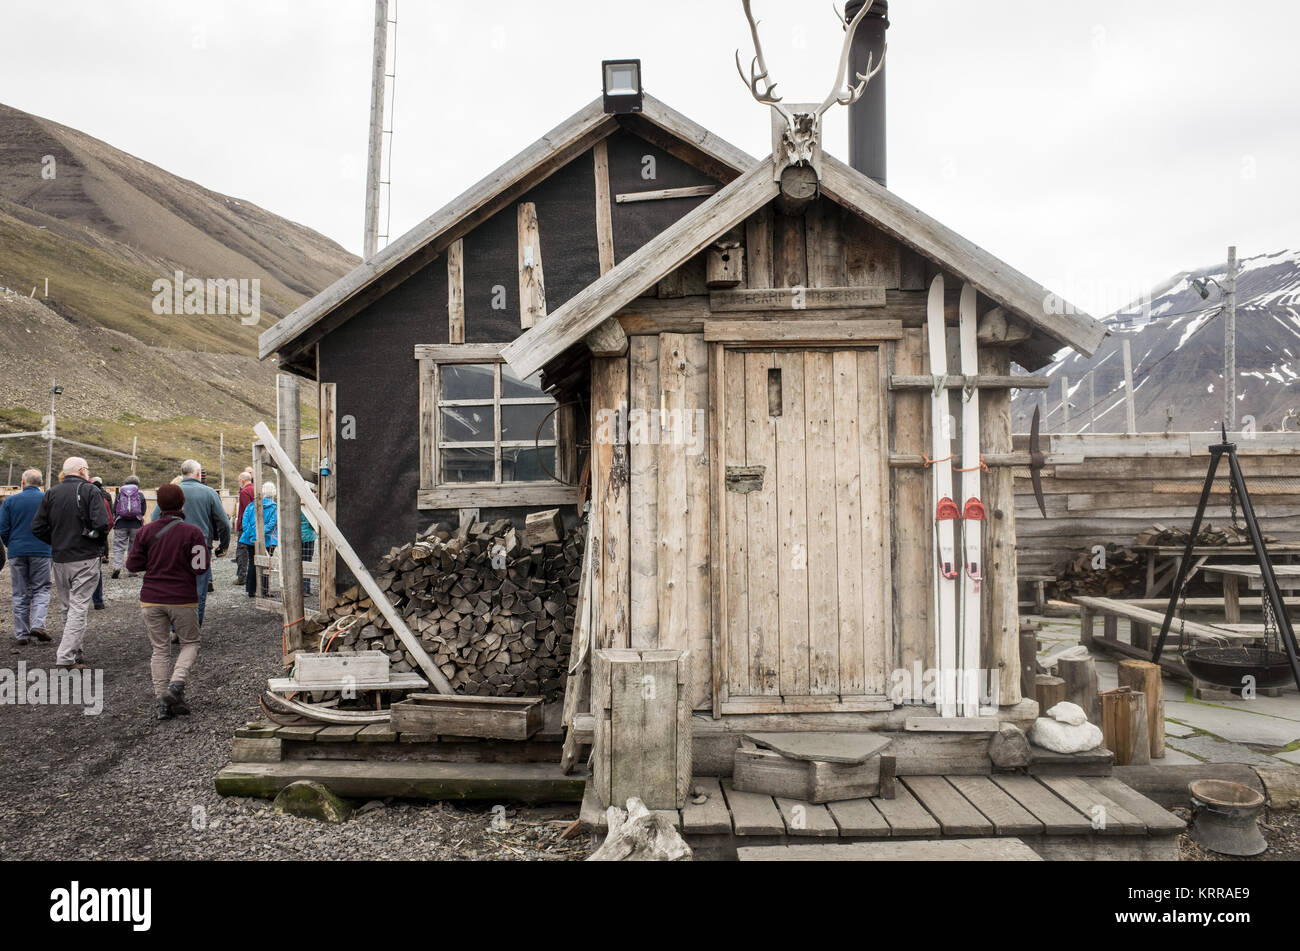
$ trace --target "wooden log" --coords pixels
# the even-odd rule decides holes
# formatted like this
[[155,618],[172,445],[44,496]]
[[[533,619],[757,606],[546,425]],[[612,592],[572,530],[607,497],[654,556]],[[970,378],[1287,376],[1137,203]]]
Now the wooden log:
[[599,266],[601,275],[608,273],[615,265],[615,258],[609,173],[608,144],[603,138],[593,148],[596,197],[596,223]]
[[[331,519],[337,519],[337,387],[335,383],[321,383],[319,389],[320,464],[323,470],[328,462],[329,474],[320,473],[319,496],[322,505]],[[337,557],[335,545],[329,537],[321,533],[318,537],[319,566],[320,610],[326,614],[334,608],[337,596]],[[260,492],[260,485],[255,491]]]
[[1066,699],[1066,683],[1063,678],[1040,674],[1035,677],[1035,693],[1040,709],[1040,714],[1045,716],[1052,707]]
[[[987,515],[983,572],[983,656],[989,659],[989,668],[998,671],[998,705],[1012,706],[1022,700],[1021,679],[1018,582],[1017,578],[1014,476],[1011,468],[996,468],[985,476],[982,485]],[[983,393],[980,417],[980,445],[985,454],[1008,453],[1013,449],[1010,391],[991,390]],[[1005,376],[1010,374],[1010,357],[1005,349],[981,345],[978,367],[981,376]]]
[[522,201],[517,208],[519,287],[521,328],[526,329],[533,327],[547,315],[547,307],[539,227],[535,203]]
[[535,547],[551,543],[562,541],[564,537],[564,526],[559,508],[540,512],[530,513],[525,519],[525,536],[528,545]]
[[277,381],[279,436],[285,457],[281,461],[281,489],[278,512],[279,526],[279,546],[277,551],[280,565],[281,597],[285,628],[285,651],[290,655],[303,647],[302,621],[305,615],[302,578],[301,502],[295,493],[284,490],[284,479],[300,475],[301,443],[300,408],[298,377],[288,374],[278,374]]
[[448,312],[448,343],[465,343],[464,255],[463,248],[463,240],[457,240],[447,248]]
[[1026,697],[1036,696],[1036,687],[1037,665],[1036,661],[1037,647],[1037,633],[1032,630],[1021,630],[1019,637],[1020,642],[1019,651],[1021,696]]
[[1126,687],[1100,693],[1102,725],[1105,746],[1114,753],[1116,765],[1127,766],[1149,763],[1150,755],[1145,700],[1145,695]]
[[1145,695],[1150,758],[1162,759],[1165,755],[1164,702],[1162,672],[1158,664],[1128,658],[1118,663],[1118,683],[1120,687],[1128,687]]
[[1074,659],[1062,658],[1057,660],[1056,665],[1058,676],[1065,681],[1065,699],[1080,706],[1088,717],[1089,721],[1100,726],[1100,711],[1098,681],[1095,662],[1091,657]]

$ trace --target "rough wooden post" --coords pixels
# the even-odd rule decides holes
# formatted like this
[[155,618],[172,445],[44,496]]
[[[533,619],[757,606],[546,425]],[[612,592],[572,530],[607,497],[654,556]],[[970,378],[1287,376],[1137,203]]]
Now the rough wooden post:
[[254,441],[253,446],[253,475],[255,491],[252,504],[254,508],[254,560],[250,568],[257,576],[254,587],[255,595],[261,597],[261,580],[262,562],[268,554],[265,542],[265,526],[262,499],[262,488],[266,475],[263,460],[264,449],[260,441]]
[[[322,468],[328,467],[329,475],[318,473],[320,502],[330,518],[337,522],[337,469],[336,446],[337,405],[336,383],[321,383],[319,389],[320,458]],[[325,533],[318,533],[318,544],[320,608],[323,613],[335,607],[337,596],[337,556],[335,544]]]
[[639,797],[651,809],[678,809],[684,807],[690,784],[692,748],[690,653],[683,650],[597,650],[593,656],[592,683],[592,709],[594,721],[593,779],[602,807]]
[[[984,554],[984,624],[986,648],[984,653],[999,672],[999,705],[1014,705],[1022,699],[1020,666],[1019,603],[1016,552],[1014,469],[1004,466],[994,468],[982,482],[987,518],[986,550]],[[1007,453],[1013,451],[1010,390],[986,390],[981,393],[980,445],[986,454]],[[1004,376],[1010,374],[1010,355],[1004,347],[982,346],[979,350],[979,374]]]
[[593,359],[591,363],[592,461],[592,483],[593,527],[598,533],[596,540],[597,564],[597,636],[592,643],[600,647],[624,648],[630,646],[630,494],[629,477],[630,467],[626,437],[629,377],[627,357]]
[[1101,693],[1102,730],[1106,747],[1115,754],[1115,765],[1142,765],[1150,762],[1150,742],[1148,736],[1145,695],[1126,687]]
[[1036,696],[1040,709],[1040,716],[1046,716],[1048,711],[1057,704],[1066,699],[1066,687],[1065,682],[1062,678],[1048,675],[1037,675],[1035,684]]
[[[291,655],[303,646],[302,621],[304,614],[304,599],[302,585],[301,507],[297,494],[288,490],[287,481],[282,477],[278,503],[278,525],[282,607],[284,617],[286,654]],[[279,432],[277,438],[296,474],[300,471],[301,441],[299,390],[297,377],[281,373],[277,378]]]
[[1129,687],[1145,696],[1150,757],[1154,759],[1163,758],[1165,754],[1164,705],[1162,673],[1159,665],[1141,660],[1129,659],[1120,662],[1118,666],[1118,683],[1120,687]]
[[1066,700],[1076,704],[1084,710],[1090,722],[1100,725],[1098,678],[1093,657],[1074,659],[1064,658],[1058,659],[1056,666],[1058,674],[1066,683]]

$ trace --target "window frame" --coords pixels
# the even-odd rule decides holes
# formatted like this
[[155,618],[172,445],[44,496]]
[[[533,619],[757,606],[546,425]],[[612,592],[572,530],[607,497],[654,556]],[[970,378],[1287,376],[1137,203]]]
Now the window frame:
[[[507,344],[480,344],[419,345],[414,349],[419,368],[420,392],[420,486],[419,509],[442,509],[577,504],[577,488],[556,480],[529,482],[504,481],[503,450],[534,447],[534,440],[507,440],[502,438],[501,406],[555,404],[553,397],[503,397],[501,349]],[[495,438],[491,441],[453,441],[444,445],[441,432],[442,411],[445,406],[493,406]],[[494,365],[492,399],[441,400],[441,368],[446,365]],[[444,449],[485,448],[493,450],[493,482],[446,482],[442,480],[441,455]],[[555,413],[553,438],[536,444],[555,448],[555,471],[558,476],[566,470],[561,460],[573,447],[566,445],[562,408]]]

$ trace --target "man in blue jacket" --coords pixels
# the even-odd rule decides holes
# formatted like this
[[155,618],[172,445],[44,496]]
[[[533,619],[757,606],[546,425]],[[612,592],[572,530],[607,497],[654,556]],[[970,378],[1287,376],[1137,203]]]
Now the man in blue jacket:
[[26,646],[32,637],[41,642],[48,642],[52,639],[45,628],[51,592],[51,547],[31,534],[31,524],[44,496],[42,489],[43,476],[39,470],[29,469],[22,474],[22,490],[0,504],[0,539],[8,550],[10,557],[15,640],[18,645]]
[[[215,536],[216,543],[215,557],[220,558],[226,553],[230,542],[230,524],[221,499],[216,491],[203,483],[200,479],[202,468],[197,460],[186,460],[181,467],[182,480],[180,486],[184,496],[184,514],[186,522],[201,530],[210,550]],[[203,624],[207,594],[212,577],[211,560],[207,564],[207,570],[196,578],[199,625]],[[150,521],[158,521],[163,514],[161,507],[156,507]]]

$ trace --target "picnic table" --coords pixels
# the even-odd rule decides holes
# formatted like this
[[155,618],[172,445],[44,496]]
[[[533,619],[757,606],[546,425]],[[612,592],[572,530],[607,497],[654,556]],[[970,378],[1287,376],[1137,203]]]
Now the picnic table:
[[[1207,578],[1222,577],[1226,621],[1230,624],[1241,623],[1240,584],[1243,578],[1252,590],[1263,589],[1262,568],[1257,564],[1242,564],[1211,562],[1200,566]],[[1272,566],[1279,590],[1283,592],[1300,590],[1300,565],[1290,564],[1280,564]]]
[[[1179,565],[1186,550],[1186,545],[1165,545],[1140,544],[1132,546],[1132,550],[1144,556],[1146,571],[1146,581],[1145,598],[1153,598],[1163,593],[1168,594],[1177,575]],[[1217,563],[1230,564],[1226,559],[1241,559],[1245,563],[1253,563],[1255,558],[1254,548],[1249,545],[1220,545],[1216,546],[1195,546],[1192,551],[1193,558],[1203,557],[1215,559]],[[1300,543],[1269,543],[1267,549],[1276,567],[1300,563]]]

